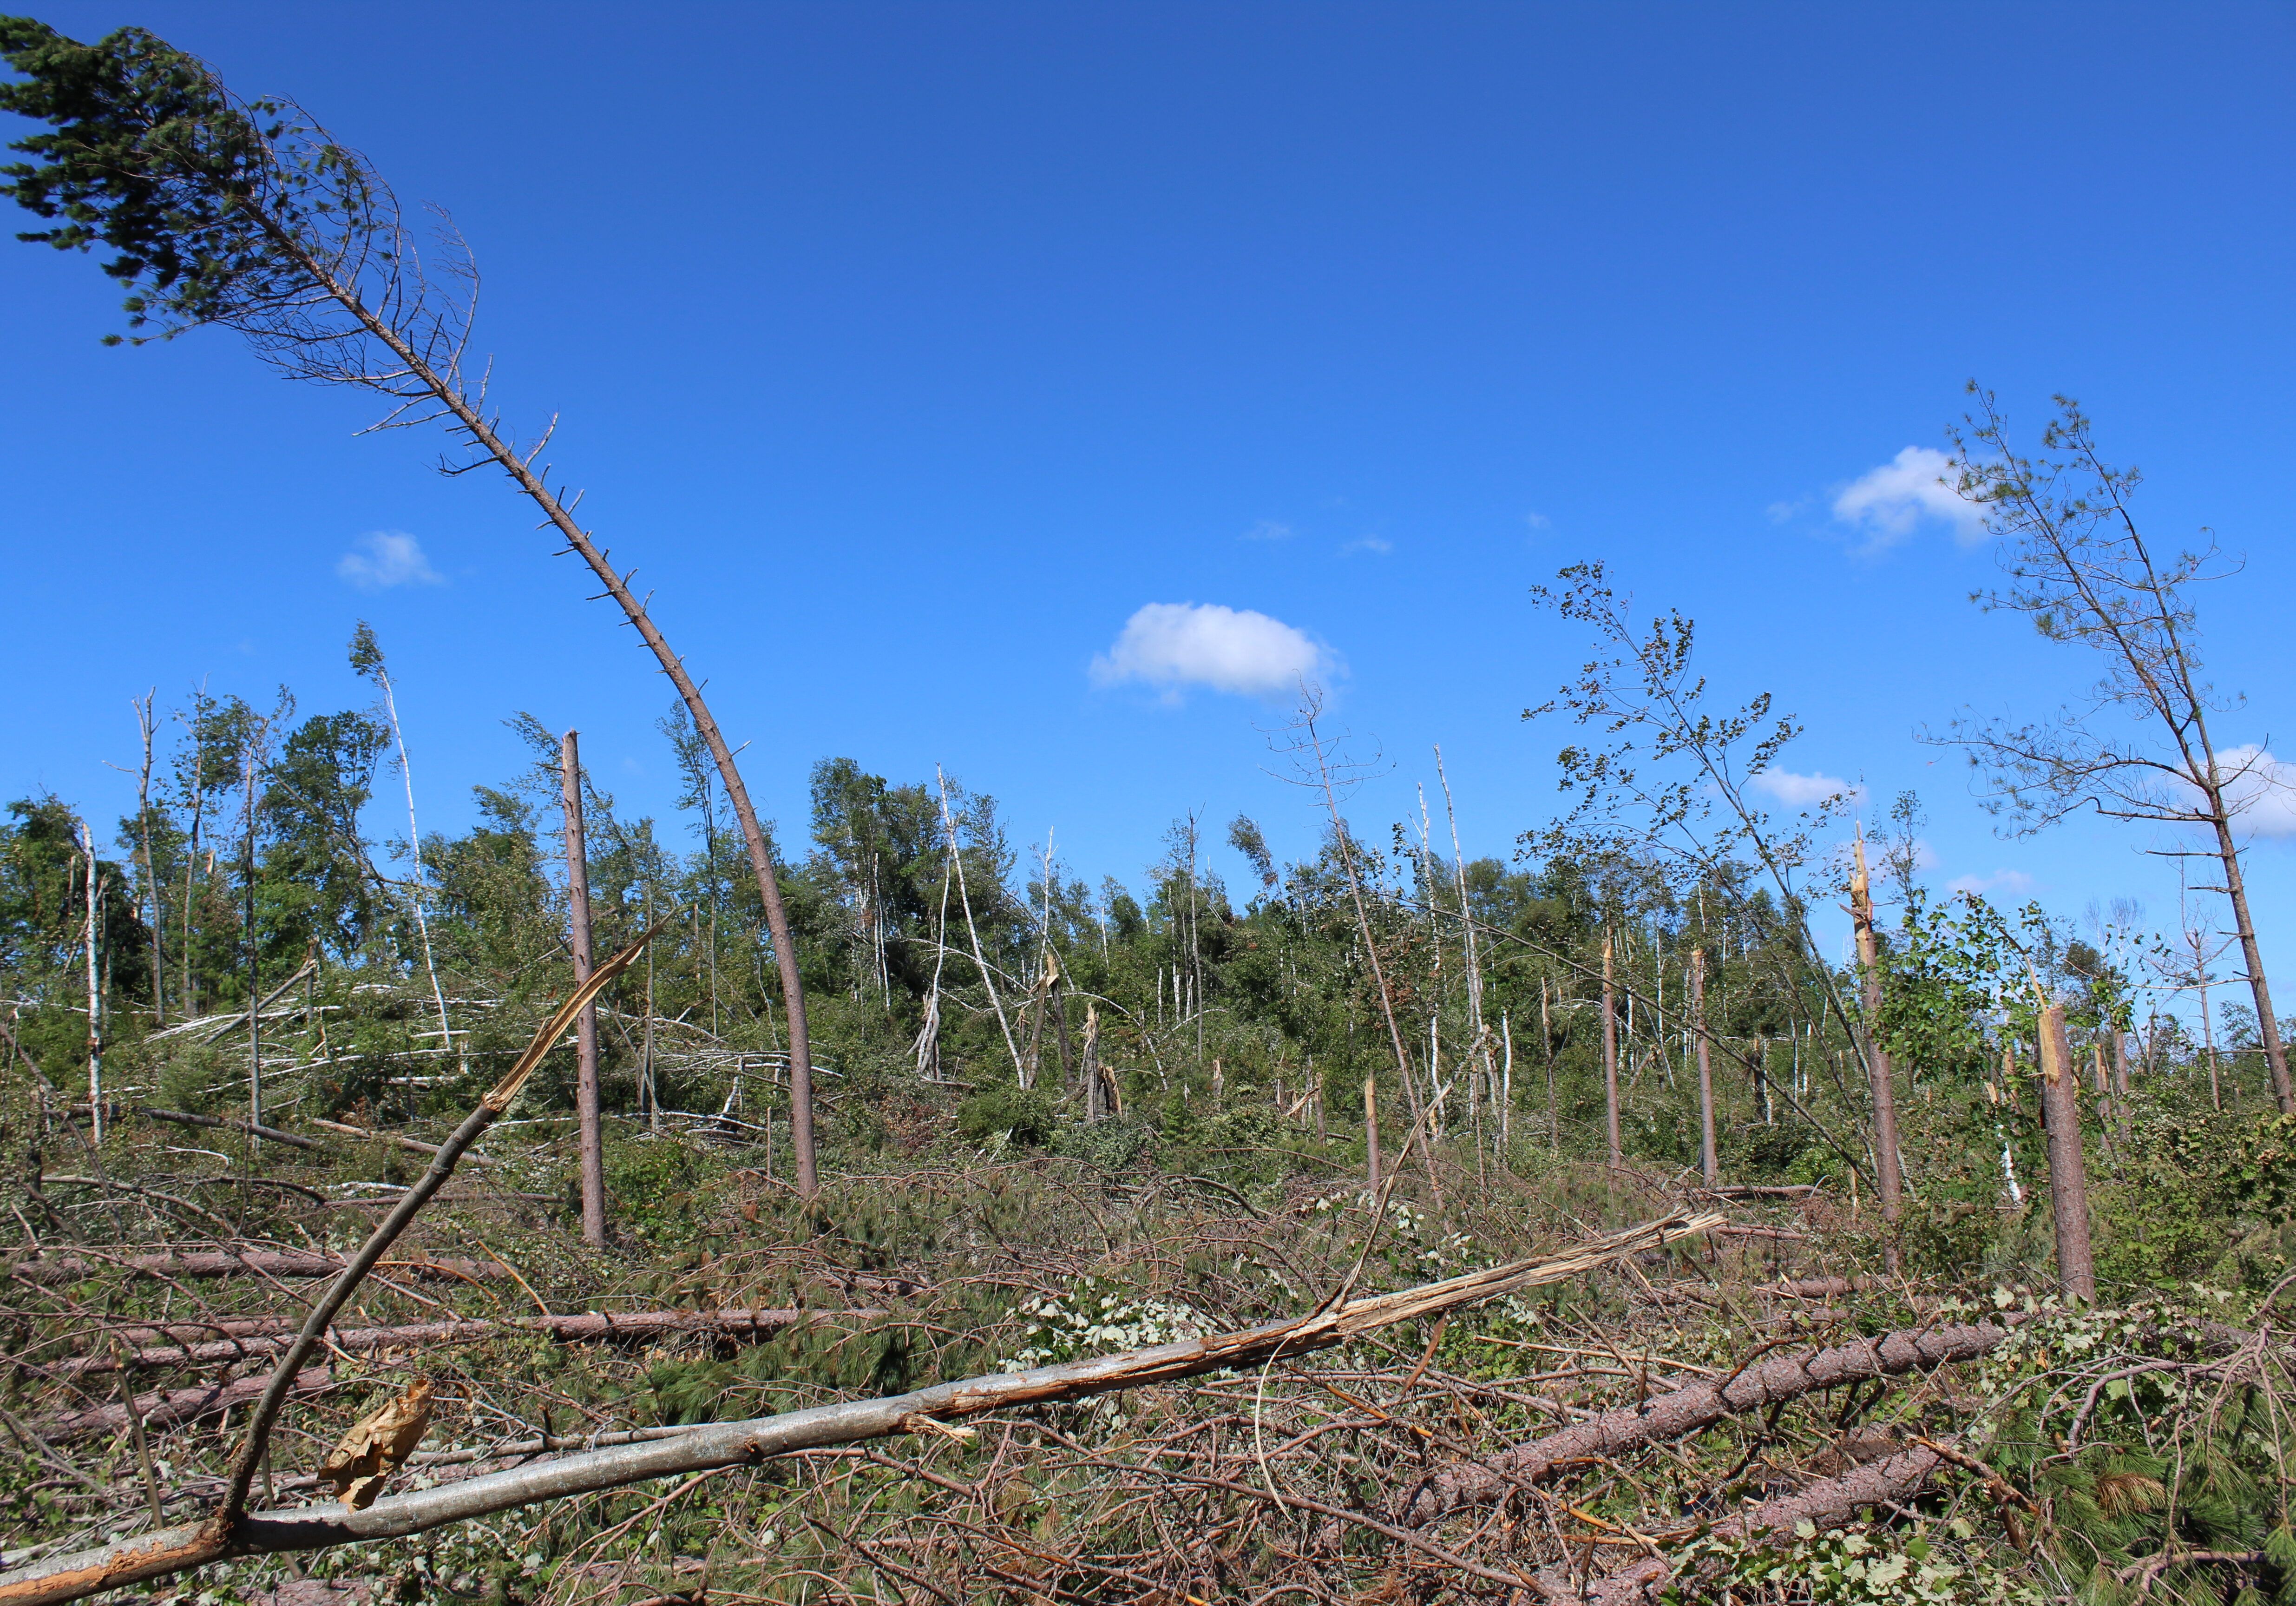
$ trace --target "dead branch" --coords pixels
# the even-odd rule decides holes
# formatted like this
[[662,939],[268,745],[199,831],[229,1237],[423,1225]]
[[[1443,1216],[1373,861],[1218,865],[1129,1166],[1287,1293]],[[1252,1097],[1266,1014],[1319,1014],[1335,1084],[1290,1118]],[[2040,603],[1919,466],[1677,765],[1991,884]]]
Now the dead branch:
[[[340,1256],[309,1252],[250,1249],[197,1251],[93,1259],[84,1255],[29,1256],[8,1268],[7,1274],[24,1282],[52,1287],[80,1281],[114,1271],[156,1278],[209,1279],[243,1275],[286,1278],[317,1278],[340,1274],[347,1263]],[[504,1274],[499,1266],[452,1258],[439,1257],[391,1263],[396,1268],[417,1277],[458,1280],[500,1279]]]
[[0,1577],[0,1606],[36,1606],[65,1602],[236,1556],[308,1550],[407,1535],[530,1503],[763,1460],[791,1452],[918,1431],[930,1423],[1151,1386],[1228,1369],[1259,1366],[1334,1346],[1400,1322],[1431,1316],[1500,1295],[1577,1278],[1615,1260],[1706,1231],[1723,1219],[1678,1215],[1588,1241],[1562,1255],[1512,1264],[1253,1329],[1023,1371],[972,1378],[890,1397],[825,1405],[551,1461],[381,1500],[357,1513],[334,1503],[273,1513],[220,1512],[204,1522],[127,1538],[91,1551],[41,1560]]
[[[331,1120],[311,1117],[311,1124],[337,1133],[378,1142],[434,1157],[441,1153],[441,1147],[397,1133],[381,1132]],[[474,1165],[491,1166],[500,1163],[487,1157],[472,1153],[466,1153],[458,1157]]]
[[[351,1352],[477,1341],[514,1331],[543,1332],[564,1341],[602,1341],[655,1337],[669,1333],[705,1333],[716,1336],[763,1338],[799,1324],[824,1325],[844,1321],[863,1322],[884,1316],[882,1309],[820,1311],[779,1308],[698,1312],[668,1310],[490,1320],[476,1319],[348,1330],[334,1333],[328,1341],[331,1349]],[[127,1362],[138,1368],[210,1364],[278,1353],[291,1340],[291,1330],[285,1320],[273,1320],[269,1333],[229,1336],[204,1342],[151,1347],[129,1352]],[[47,1370],[59,1377],[77,1377],[118,1371],[121,1362],[109,1354],[78,1357]]]
[[252,1134],[265,1140],[311,1151],[324,1152],[325,1146],[316,1141],[260,1124],[253,1124],[239,1119],[219,1117],[136,1105],[135,1113],[148,1119],[199,1128],[226,1130]]

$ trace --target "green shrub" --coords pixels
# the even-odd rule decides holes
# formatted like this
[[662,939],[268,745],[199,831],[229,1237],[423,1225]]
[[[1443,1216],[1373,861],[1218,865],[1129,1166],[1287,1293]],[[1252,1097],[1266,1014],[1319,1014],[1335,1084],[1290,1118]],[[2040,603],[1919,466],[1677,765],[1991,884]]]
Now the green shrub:
[[965,1099],[955,1111],[957,1133],[970,1142],[989,1142],[1001,1136],[1015,1146],[1041,1149],[1052,1141],[1057,1127],[1054,1100],[1042,1090],[1023,1089],[1006,1083],[983,1089]]

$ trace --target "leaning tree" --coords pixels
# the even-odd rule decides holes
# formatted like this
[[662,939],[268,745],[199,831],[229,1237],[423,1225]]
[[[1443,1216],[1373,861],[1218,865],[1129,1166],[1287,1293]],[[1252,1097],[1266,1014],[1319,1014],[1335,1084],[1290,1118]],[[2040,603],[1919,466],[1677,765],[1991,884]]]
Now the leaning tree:
[[290,378],[373,391],[390,404],[377,429],[441,424],[466,449],[445,472],[497,467],[597,577],[676,688],[713,758],[736,816],[760,892],[785,996],[790,1040],[792,1139],[800,1191],[816,1189],[807,1018],[799,969],[771,851],[727,742],[694,680],[605,548],[573,516],[579,497],[553,487],[542,457],[552,431],[522,441],[505,431],[488,396],[486,366],[472,375],[470,345],[478,277],[470,251],[441,211],[426,255],[390,190],[369,163],[289,100],[238,98],[206,63],[134,27],[85,45],[30,18],[0,17],[0,57],[26,77],[0,87],[0,105],[51,127],[9,147],[36,159],[0,168],[0,189],[53,226],[18,236],[67,251],[111,250],[104,271],[127,287],[128,334],[107,336],[107,343],[166,339],[209,325],[239,331],[257,354]]

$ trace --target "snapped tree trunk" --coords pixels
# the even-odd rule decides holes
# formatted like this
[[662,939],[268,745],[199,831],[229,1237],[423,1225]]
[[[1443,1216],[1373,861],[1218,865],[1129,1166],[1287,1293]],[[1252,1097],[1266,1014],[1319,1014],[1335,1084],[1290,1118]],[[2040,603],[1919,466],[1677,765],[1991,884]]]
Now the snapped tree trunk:
[[1363,1091],[1366,1145],[1367,1186],[1375,1194],[1382,1184],[1382,1161],[1378,1125],[1376,1083],[1374,1077],[1366,1076]]
[[1885,1254],[1888,1268],[1894,1272],[1899,1261],[1898,1231],[1902,1193],[1892,1066],[1879,1040],[1882,996],[1874,910],[1862,835],[1856,841],[1854,873],[1850,889],[1857,957],[1863,977],[1863,998],[1866,1030],[1866,1056],[1873,1103],[1877,1190],[1885,1223]]
[[2086,1183],[2077,1091],[2062,1006],[2051,1005],[2042,1012],[2039,1033],[2042,1068],[2042,1099],[2045,1110],[2052,1202],[2061,1284],[2064,1295],[2095,1305],[2097,1296],[2086,1197]]
[[1718,1187],[1720,1180],[1717,1146],[1710,1043],[1708,1039],[1703,984],[1704,955],[1702,948],[1693,948],[1689,959],[1689,983],[1693,1030],[1695,1035],[1702,1133],[1702,1159],[1703,1180],[1708,1190]]
[[[594,1002],[585,1004],[578,1019],[578,1067],[577,1092],[583,1238],[590,1247],[603,1248],[606,1237],[604,1208],[596,1013]],[[572,956],[577,986],[588,980],[593,969],[593,950],[577,731],[569,729],[561,739],[562,778]]]

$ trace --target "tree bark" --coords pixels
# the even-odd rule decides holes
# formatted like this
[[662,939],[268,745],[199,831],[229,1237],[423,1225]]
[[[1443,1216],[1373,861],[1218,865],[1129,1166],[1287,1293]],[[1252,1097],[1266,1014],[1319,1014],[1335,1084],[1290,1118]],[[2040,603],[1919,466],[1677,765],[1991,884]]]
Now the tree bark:
[[2282,1115],[2296,1114],[2296,1087],[2292,1087],[2285,1050],[2272,1006],[2267,982],[2250,907],[2237,846],[2220,791],[2213,796],[2218,852],[2225,872],[2226,894],[2234,917],[2258,1018],[2259,1038],[2267,1056],[2276,1099]]
[[1882,996],[1873,902],[1861,834],[1855,846],[1855,869],[1850,889],[1857,957],[1863,977],[1863,996],[1866,1029],[1866,1059],[1874,1112],[1876,1182],[1885,1224],[1886,1266],[1894,1273],[1899,1266],[1899,1223],[1902,1196],[1892,1066],[1879,1040]]
[[1603,1058],[1604,1079],[1608,1164],[1614,1169],[1623,1165],[1618,1070],[1618,1043],[1614,968],[1614,938],[1606,933],[1603,942],[1602,961],[1602,986]]
[[[577,1093],[583,1239],[591,1248],[603,1248],[606,1242],[596,1014],[594,1002],[583,1007],[578,1024],[578,1071]],[[577,731],[569,729],[561,739],[562,779],[573,966],[578,987],[589,978],[593,967],[593,950]]]
[[[254,1250],[215,1250],[98,1258],[78,1255],[28,1256],[9,1269],[12,1279],[45,1287],[78,1282],[112,1270],[164,1279],[202,1279],[245,1275],[269,1278],[315,1278],[339,1275],[348,1263],[337,1255],[304,1251]],[[499,1279],[505,1273],[490,1264],[447,1257],[428,1257],[392,1263],[402,1275],[462,1281]]]
[[1366,1075],[1363,1091],[1366,1147],[1366,1178],[1368,1190],[1375,1195],[1382,1185],[1382,1157],[1378,1126],[1376,1078]]
[[86,994],[87,1020],[86,1050],[92,1143],[100,1147],[104,1138],[103,1119],[100,976],[98,965],[98,910],[102,894],[92,830],[83,819],[79,824],[86,863],[85,883],[86,910],[85,931]]
[[412,342],[365,305],[355,287],[340,283],[310,249],[261,208],[250,210],[267,235],[402,365],[409,376],[438,399],[460,432],[505,472],[603,585],[672,682],[709,750],[741,828],[762,900],[783,991],[790,1037],[791,1132],[800,1197],[810,1198],[817,1190],[808,1029],[803,984],[771,850],[728,744],[696,684],[623,574],[533,468],[541,448],[521,457],[455,381],[440,373]]
[[[661,1310],[499,1319],[467,1319],[333,1331],[327,1341],[331,1350],[350,1352],[477,1341],[511,1332],[542,1332],[568,1342],[641,1338],[672,1333],[710,1334],[758,1339],[797,1325],[817,1325],[835,1320],[868,1321],[886,1314],[873,1307],[829,1311],[791,1307],[702,1311]],[[272,1330],[143,1347],[127,1352],[125,1362],[139,1369],[223,1364],[278,1353],[292,1342],[293,1326],[282,1318],[267,1322]],[[80,1377],[118,1371],[123,1363],[115,1354],[92,1354],[41,1370],[61,1377]],[[202,1332],[195,1326],[178,1324],[186,1338]]]
[[1702,949],[1693,948],[1690,953],[1689,976],[1692,1016],[1696,1045],[1702,1132],[1702,1159],[1704,1185],[1710,1190],[1719,1187],[1720,1181],[1717,1144],[1710,1043],[1708,1040],[1703,984],[1704,957]]
[[[1839,1477],[1822,1480],[1792,1495],[1775,1497],[1742,1516],[1727,1519],[1712,1530],[1717,1537],[1793,1539],[1804,1522],[1821,1531],[1846,1525],[1865,1507],[1900,1504],[1915,1495],[1948,1458],[1934,1449],[1916,1444],[1887,1457],[1861,1465]],[[1673,1572],[1664,1558],[1652,1556],[1637,1561],[1603,1579],[1590,1597],[1596,1606],[1636,1606],[1652,1599],[1651,1591]]]
[[1393,1509],[1396,1520],[1415,1527],[1429,1523],[1469,1506],[1490,1504],[1564,1463],[1619,1455],[1652,1443],[1680,1438],[1729,1417],[1818,1391],[1973,1359],[1988,1354],[2007,1338],[2009,1329],[1992,1322],[1937,1328],[1904,1330],[1838,1347],[1783,1355],[1748,1368],[1718,1382],[1702,1380],[1634,1405],[1620,1406],[1559,1431],[1475,1462],[1456,1462],[1423,1475],[1405,1492]]
[[2052,1202],[2061,1284],[2064,1295],[2095,1305],[2097,1296],[2086,1196],[2086,1182],[2077,1091],[2062,1006],[2051,1004],[2041,1015],[2042,1099],[2045,1111]]

